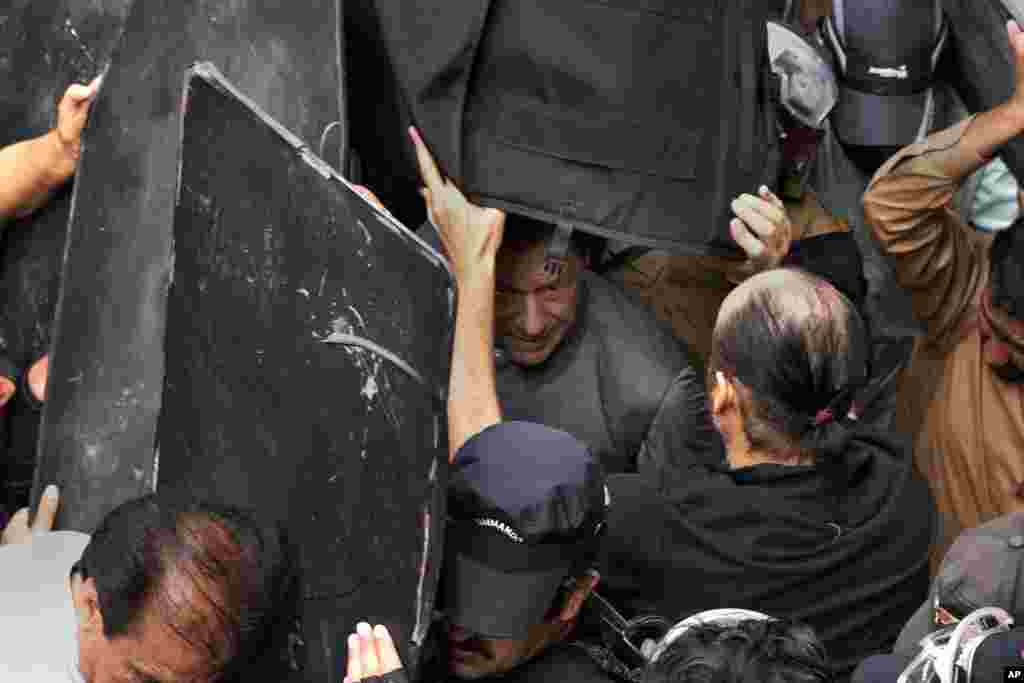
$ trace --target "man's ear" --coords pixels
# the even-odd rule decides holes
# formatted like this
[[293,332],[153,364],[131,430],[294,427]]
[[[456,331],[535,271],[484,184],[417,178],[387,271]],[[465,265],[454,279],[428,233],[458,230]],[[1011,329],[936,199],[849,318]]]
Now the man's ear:
[[103,619],[99,604],[98,593],[93,578],[82,579],[81,574],[75,574],[71,579],[72,598],[77,618],[80,633],[87,633],[98,635],[103,634]]
[[737,406],[737,401],[736,390],[734,384],[726,379],[724,373],[719,371],[715,373],[716,382],[711,392],[712,415],[720,417]]
[[578,615],[584,603],[599,582],[601,576],[595,570],[591,570],[585,575],[576,579],[575,588],[568,594],[558,619],[565,622],[573,621]]

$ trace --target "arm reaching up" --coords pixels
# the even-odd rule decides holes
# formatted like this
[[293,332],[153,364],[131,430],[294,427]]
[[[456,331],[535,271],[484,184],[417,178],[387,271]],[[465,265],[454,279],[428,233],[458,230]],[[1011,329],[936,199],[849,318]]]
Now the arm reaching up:
[[1024,34],[1014,21],[1007,26],[1009,42],[1017,64],[1017,81],[1015,93],[1004,103],[902,150],[879,169],[864,198],[865,213],[902,286],[909,292],[916,316],[926,327],[928,341],[941,348],[956,338],[961,325],[973,309],[975,299],[987,276],[987,242],[962,222],[953,205],[956,190],[968,176],[990,160],[1002,146],[1024,133]]
[[448,402],[449,460],[467,440],[484,429],[502,420],[497,396],[494,360],[494,304],[496,257],[504,233],[505,212],[480,207],[471,203],[454,184],[443,178],[433,158],[415,129],[410,130],[425,187],[422,191],[430,220],[437,227],[455,275],[457,287],[456,325]]
[[74,174],[81,151],[81,137],[93,99],[101,82],[99,77],[87,85],[73,84],[67,89],[58,107],[58,122],[55,128],[42,136],[14,144],[0,150],[0,222],[11,218],[27,215],[44,204],[53,192]]

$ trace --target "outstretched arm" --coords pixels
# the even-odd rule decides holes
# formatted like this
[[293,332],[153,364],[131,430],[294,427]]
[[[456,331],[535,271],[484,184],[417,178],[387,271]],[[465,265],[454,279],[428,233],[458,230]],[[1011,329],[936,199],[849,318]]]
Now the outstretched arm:
[[92,101],[98,89],[100,79],[98,78],[87,86],[74,84],[67,89],[58,107],[58,124],[54,129],[39,137],[14,144],[0,150],[0,222],[26,215],[43,205],[53,192],[74,174],[81,151],[81,134],[86,122]]
[[443,178],[430,153],[415,129],[410,129],[425,187],[423,193],[430,219],[437,227],[455,274],[458,298],[448,403],[449,451],[450,461],[468,439],[502,419],[497,397],[494,358],[494,304],[496,259],[503,235],[505,216],[503,211],[482,208],[471,203],[454,184]]
[[965,316],[972,310],[977,293],[985,277],[987,246],[973,231],[963,224],[953,206],[955,192],[964,179],[992,158],[1004,144],[1024,133],[1024,35],[1014,21],[1008,24],[1009,41],[1017,64],[1017,85],[1013,96],[1002,104],[953,127],[933,134],[923,141],[902,150],[878,171],[864,198],[864,208],[875,235],[893,266],[899,283],[908,291],[917,317],[925,324],[930,342],[939,346],[955,336]]

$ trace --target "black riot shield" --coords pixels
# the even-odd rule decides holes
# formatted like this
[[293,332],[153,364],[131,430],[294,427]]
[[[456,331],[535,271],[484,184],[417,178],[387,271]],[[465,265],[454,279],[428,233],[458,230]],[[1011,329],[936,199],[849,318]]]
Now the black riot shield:
[[[131,0],[50,0],[46,2],[15,0],[0,8],[0,126],[0,147],[41,135],[55,126],[58,101],[71,82],[87,83],[104,69],[120,36]],[[47,205],[29,216],[4,226],[0,249],[0,352],[22,371],[49,350],[54,309],[58,297],[61,268],[69,214],[71,190],[70,185],[57,193]],[[11,505],[25,505],[35,464],[39,414],[19,399],[9,403],[0,419],[9,419],[8,443],[0,443],[0,485],[8,492]]]
[[57,306],[47,400],[43,413],[33,500],[37,500],[42,486],[52,482],[62,486],[61,527],[89,531],[110,508],[149,489],[153,478],[153,450],[163,382],[163,351],[166,293],[172,270],[172,231],[178,177],[183,76],[195,60],[210,59],[256,102],[312,148],[330,150],[339,119],[339,0],[314,0],[298,3],[233,0],[149,0],[132,4],[85,133],[83,154],[78,170],[69,225],[61,296]]
[[351,52],[352,99],[363,110],[353,110],[353,144],[367,168],[368,183],[395,197],[395,168],[414,184],[415,168],[403,124],[417,124],[446,174],[486,204],[635,244],[696,253],[732,252],[736,248],[728,234],[729,202],[740,193],[755,191],[760,183],[774,184],[778,161],[778,142],[767,61],[765,21],[778,10],[763,0],[729,0],[722,2],[679,2],[675,0],[603,0],[597,3],[560,0],[471,0],[443,3],[432,0],[358,0],[348,5],[353,37],[363,48]]
[[287,524],[299,548],[303,573],[303,605],[299,680],[336,683],[344,677],[344,638],[362,618],[389,625],[412,667],[430,619],[443,509],[442,477],[448,460],[443,424],[452,320],[452,281],[441,257],[398,223],[369,206],[293,136],[253,106],[208,65],[198,65],[187,85],[178,201],[174,220],[174,269],[167,310],[166,375],[158,434],[157,488],[186,485],[194,494],[258,508]]

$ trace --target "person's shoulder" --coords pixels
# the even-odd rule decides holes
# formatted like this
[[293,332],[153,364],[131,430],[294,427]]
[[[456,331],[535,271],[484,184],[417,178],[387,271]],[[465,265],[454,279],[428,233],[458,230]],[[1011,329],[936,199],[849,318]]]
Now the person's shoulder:
[[675,336],[669,328],[661,322],[647,306],[629,296],[617,285],[603,277],[590,272],[581,274],[582,300],[581,320],[586,333],[600,337],[602,346],[617,355],[621,355],[623,349],[629,349],[632,362],[656,366],[672,376],[690,366],[686,344]]

